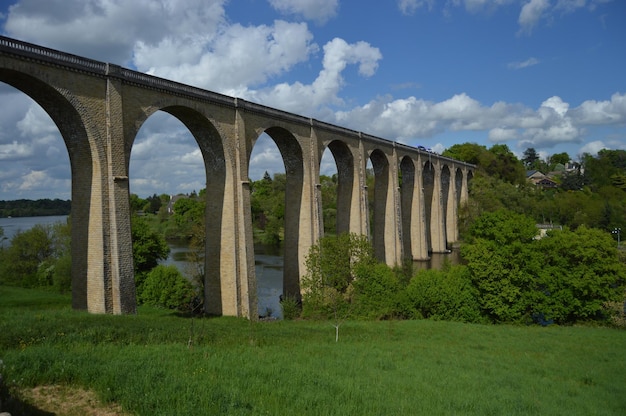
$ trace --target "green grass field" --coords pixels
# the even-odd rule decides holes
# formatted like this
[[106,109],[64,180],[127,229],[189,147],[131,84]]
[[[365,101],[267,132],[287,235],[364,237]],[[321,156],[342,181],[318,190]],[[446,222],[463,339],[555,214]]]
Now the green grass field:
[[128,414],[149,415],[469,415],[626,415],[626,331],[599,327],[550,327],[494,326],[424,321],[346,322],[340,327],[339,342],[335,342],[335,330],[329,322],[287,321],[257,323],[235,318],[184,318],[167,311],[141,307],[137,316],[91,315],[70,310],[70,296],[0,286],[0,354],[5,382],[14,393],[32,386],[55,384],[81,386],[95,391],[102,401],[119,403]]

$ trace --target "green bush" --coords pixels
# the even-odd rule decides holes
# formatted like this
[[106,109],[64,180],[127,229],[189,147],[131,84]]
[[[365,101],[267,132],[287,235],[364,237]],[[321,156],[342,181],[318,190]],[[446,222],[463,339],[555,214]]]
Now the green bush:
[[68,253],[59,258],[56,262],[54,269],[52,278],[53,282],[53,286],[61,293],[71,292],[71,266],[72,268],[71,260],[72,262],[71,255]]
[[361,235],[344,233],[336,236],[328,236],[321,239],[314,245],[310,249],[306,262],[307,273],[302,281],[303,297],[303,305],[302,316],[309,318],[324,318],[345,319],[351,314],[352,310],[351,300],[353,289],[352,283],[356,276],[356,270],[362,265],[372,266],[376,264],[373,254],[373,249],[366,237]]
[[463,266],[456,266],[443,271],[434,269],[422,271],[412,278],[406,290],[409,313],[413,312],[415,317],[420,317],[441,320],[469,322],[480,322],[482,318],[476,290],[472,285],[467,267]]
[[284,320],[293,320],[299,318],[301,314],[301,304],[295,296],[288,295],[285,297],[280,299],[280,303]]
[[158,265],[147,274],[140,297],[140,299],[143,303],[169,309],[176,309],[182,311],[189,310],[195,296],[195,292],[192,285],[180,272],[174,265]]
[[362,264],[357,267],[355,271],[356,277],[352,283],[353,289],[352,301],[354,305],[354,317],[364,319],[385,319],[397,316],[398,312],[398,301],[402,288],[395,271],[385,264],[380,263],[375,265],[366,264]]

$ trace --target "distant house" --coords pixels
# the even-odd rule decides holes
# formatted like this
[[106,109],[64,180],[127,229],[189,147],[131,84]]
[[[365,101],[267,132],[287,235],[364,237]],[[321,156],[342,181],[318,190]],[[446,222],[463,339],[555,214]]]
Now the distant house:
[[535,170],[530,170],[532,171],[527,171],[526,176],[527,180],[532,183],[536,186],[543,188],[555,188],[559,185],[555,181],[551,179],[546,175],[545,175],[539,171]]
[[563,230],[563,228],[561,225],[547,224],[536,224],[536,226],[539,231],[539,232],[535,238],[535,240],[537,240],[545,237],[546,236],[548,231],[557,229],[559,230]]
[[167,210],[170,215],[174,213],[174,206],[177,200],[184,198],[189,198],[185,195],[183,194],[179,194],[177,195],[172,195],[170,198],[168,205]]

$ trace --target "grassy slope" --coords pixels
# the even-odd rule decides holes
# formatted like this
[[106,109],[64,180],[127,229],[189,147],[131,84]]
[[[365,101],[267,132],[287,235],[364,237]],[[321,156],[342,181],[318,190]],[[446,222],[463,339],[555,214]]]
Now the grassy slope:
[[4,362],[2,373],[11,386],[22,387],[49,384],[72,384],[94,389],[103,400],[120,403],[124,409],[137,414],[323,415],[504,414],[622,415],[626,409],[626,331],[605,328],[488,326],[426,321],[380,322],[348,322],[342,325],[338,344],[334,340],[334,328],[327,322],[283,322],[255,323],[233,318],[188,319],[160,310],[141,308],[138,316],[102,316],[70,311],[68,296],[0,287],[0,357]]

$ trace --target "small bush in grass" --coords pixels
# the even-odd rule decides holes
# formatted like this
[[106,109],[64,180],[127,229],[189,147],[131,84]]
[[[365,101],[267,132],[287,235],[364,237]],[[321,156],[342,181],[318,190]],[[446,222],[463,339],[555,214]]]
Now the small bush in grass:
[[174,265],[159,265],[148,273],[142,287],[140,299],[145,304],[183,311],[189,309],[195,296],[195,293],[192,285],[180,272]]
[[363,264],[356,267],[356,277],[352,284],[354,288],[353,294],[354,312],[355,317],[365,319],[385,319],[397,316],[398,297],[402,290],[401,284],[395,271],[385,264],[381,263],[373,265]]
[[456,266],[444,271],[432,269],[423,271],[414,276],[406,289],[407,307],[415,313],[416,317],[430,318],[434,319],[467,322],[482,322],[481,311],[476,291],[471,282],[468,269],[464,266]]
[[288,320],[292,320],[296,319],[300,317],[302,308],[301,304],[295,296],[289,296],[281,297],[280,303],[282,310],[283,315],[283,319]]

